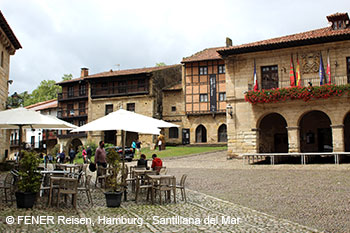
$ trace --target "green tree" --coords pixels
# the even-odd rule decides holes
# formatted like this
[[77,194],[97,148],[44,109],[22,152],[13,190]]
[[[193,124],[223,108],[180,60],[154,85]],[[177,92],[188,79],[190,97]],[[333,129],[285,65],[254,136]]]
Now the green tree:
[[34,90],[33,91],[30,96],[30,99],[24,103],[24,106],[26,106],[40,102],[50,100],[56,98],[57,98],[57,94],[60,90],[60,86],[58,86],[56,85],[56,81],[52,80],[44,80],[42,81],[41,81],[39,86]]
[[73,75],[71,74],[64,74],[62,78],[62,81],[65,81],[73,79]]
[[160,63],[156,63],[157,68],[158,67],[165,66],[167,65],[163,62],[158,62]]

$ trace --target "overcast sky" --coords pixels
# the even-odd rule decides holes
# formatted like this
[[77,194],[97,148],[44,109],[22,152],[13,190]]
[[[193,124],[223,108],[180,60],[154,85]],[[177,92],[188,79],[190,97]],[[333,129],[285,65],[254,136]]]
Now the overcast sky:
[[64,74],[71,74],[75,77],[80,77],[80,67],[89,67],[89,73],[93,74],[110,70],[150,67],[161,61],[169,65],[180,63],[182,59],[206,48],[224,46],[226,37],[230,37],[235,45],[307,31],[328,26],[326,15],[338,12],[350,12],[349,0],[320,0],[316,1],[300,0],[286,1],[270,0],[262,1],[242,0],[238,1],[234,0],[202,0],[194,1],[190,0],[160,1],[146,0],[135,1],[131,0],[113,0],[0,0],[0,8],[23,48],[17,51],[15,55],[11,56],[10,69],[10,79],[15,80],[10,87],[10,93],[28,91],[30,92],[38,86],[42,80],[51,80],[60,81]]

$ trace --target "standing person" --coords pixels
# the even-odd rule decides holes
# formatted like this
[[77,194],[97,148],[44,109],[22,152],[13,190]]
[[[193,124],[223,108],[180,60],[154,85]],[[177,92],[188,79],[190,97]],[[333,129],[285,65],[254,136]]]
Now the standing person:
[[84,162],[85,165],[87,162],[87,153],[84,147],[82,148],[83,150],[82,151],[82,155]]
[[135,140],[133,140],[131,146],[133,148],[133,152],[135,155],[136,148],[136,144]]
[[60,163],[64,163],[65,161],[65,154],[63,149],[62,152],[61,152],[59,157],[60,161],[59,159]]
[[151,168],[154,170],[158,171],[159,173],[159,171],[162,166],[162,160],[159,158],[158,158],[156,154],[153,154],[152,157],[153,161],[152,162]]
[[71,148],[69,153],[70,161],[71,165],[73,163],[75,156],[75,152],[73,148]]
[[136,145],[136,149],[139,155],[140,153],[141,155],[141,144],[142,144],[137,138]]
[[105,169],[107,166],[106,157],[106,153],[104,147],[104,142],[102,141],[99,142],[99,146],[96,150],[95,155],[95,165],[97,164],[99,166],[103,166]]
[[90,162],[91,161],[92,151],[90,146],[88,146],[86,151],[88,160]]
[[158,140],[158,144],[159,150],[160,152],[162,148],[162,140]]

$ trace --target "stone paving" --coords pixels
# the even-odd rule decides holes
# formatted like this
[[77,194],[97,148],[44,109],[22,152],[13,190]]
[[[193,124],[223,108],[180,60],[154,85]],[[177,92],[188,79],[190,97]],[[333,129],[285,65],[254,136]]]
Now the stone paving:
[[[286,220],[277,218],[260,212],[191,190],[187,190],[187,195],[188,199],[187,203],[181,200],[181,195],[179,191],[177,194],[178,199],[176,204],[172,202],[164,205],[157,204],[153,205],[146,200],[146,194],[141,195],[138,205],[134,201],[134,193],[128,193],[128,202],[122,202],[121,208],[107,208],[105,202],[105,198],[101,189],[97,188],[92,191],[94,205],[92,206],[87,201],[85,193],[78,194],[78,207],[75,211],[69,202],[60,208],[52,207],[46,207],[47,201],[46,197],[41,198],[33,209],[22,210],[15,207],[15,205],[9,206],[2,204],[0,206],[0,232],[118,232],[317,232],[317,230]],[[49,216],[53,221],[42,222],[45,224],[25,224],[21,216],[29,216],[33,217],[44,216]],[[91,222],[91,224],[71,224],[67,222],[71,218],[76,218],[76,220]],[[9,224],[5,223],[12,217],[14,217],[14,224]],[[33,223],[30,218],[28,223]]]

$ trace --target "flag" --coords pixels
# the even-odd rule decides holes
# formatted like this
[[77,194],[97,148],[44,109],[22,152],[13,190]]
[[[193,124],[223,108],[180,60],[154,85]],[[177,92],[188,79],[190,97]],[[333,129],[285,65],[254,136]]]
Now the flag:
[[253,90],[256,91],[260,90],[259,89],[258,86],[258,82],[256,72],[256,68],[255,59],[254,62],[254,86]]
[[328,84],[331,84],[331,73],[330,64],[329,53],[328,51],[327,64],[327,69],[326,73],[327,71],[328,80]]
[[297,55],[297,59],[296,74],[296,83],[297,81],[296,85],[300,87],[301,85],[301,80],[300,71],[300,67],[298,57]]
[[290,77],[290,83],[291,87],[295,86],[295,78],[294,74],[293,59],[291,55],[290,71],[290,75],[289,73]]
[[320,62],[319,71],[320,81],[320,85],[323,85],[325,80],[325,73],[323,65],[322,53],[320,53]]

